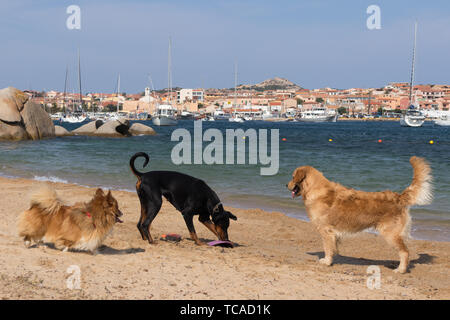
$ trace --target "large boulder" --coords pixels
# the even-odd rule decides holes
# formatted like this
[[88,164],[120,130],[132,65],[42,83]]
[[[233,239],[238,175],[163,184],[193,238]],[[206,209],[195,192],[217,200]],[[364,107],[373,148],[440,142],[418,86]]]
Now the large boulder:
[[53,122],[50,117],[48,113],[41,107],[35,103],[27,101],[24,106],[23,110],[21,112],[22,117],[25,128],[31,139],[36,140],[49,137],[55,137],[55,130]]
[[23,108],[26,101],[28,100],[29,96],[23,92],[17,89],[12,87],[8,87],[0,90],[0,119],[6,122],[21,122],[21,117],[20,112]]
[[129,131],[131,134],[135,136],[140,135],[155,135],[156,133],[154,129],[150,127],[140,123],[135,123],[130,127]]
[[25,129],[19,124],[10,124],[6,123],[1,120],[0,121],[0,141],[3,140],[25,140],[29,139],[29,137]]
[[61,126],[55,125],[55,135],[59,137],[64,136],[68,136],[73,135],[73,134],[63,127]]
[[111,137],[119,137],[130,136],[129,129],[129,121],[125,120],[126,121],[112,120],[107,122],[97,129],[94,133],[94,135],[100,136]]
[[48,113],[39,106],[30,100],[28,95],[21,91],[13,87],[9,87],[4,89],[0,90],[0,140],[22,140],[31,139],[35,140],[55,136],[55,131],[53,123]]
[[96,120],[98,121],[92,121],[76,129],[72,130],[72,133],[77,134],[84,135],[88,135],[96,133],[94,132],[104,123],[100,120]]

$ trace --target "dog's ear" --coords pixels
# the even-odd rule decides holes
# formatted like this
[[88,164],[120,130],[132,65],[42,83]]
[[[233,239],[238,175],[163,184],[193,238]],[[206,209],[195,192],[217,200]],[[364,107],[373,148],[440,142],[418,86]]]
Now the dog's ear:
[[113,203],[114,201],[114,197],[112,195],[111,190],[109,190],[107,196],[107,200],[109,203]]
[[98,188],[95,193],[95,197],[104,197],[104,193],[102,189],[100,188]]
[[227,213],[230,219],[234,220],[235,222],[237,219],[237,217],[230,212],[228,210]]
[[296,183],[300,183],[306,178],[307,172],[306,168],[300,167],[302,168],[298,168],[294,171],[293,178],[293,182]]

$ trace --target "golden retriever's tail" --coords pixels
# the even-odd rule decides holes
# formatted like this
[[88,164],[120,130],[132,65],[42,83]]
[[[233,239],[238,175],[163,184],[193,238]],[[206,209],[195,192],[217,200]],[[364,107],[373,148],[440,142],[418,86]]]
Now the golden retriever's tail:
[[43,213],[49,214],[53,214],[59,211],[62,205],[62,201],[58,197],[55,190],[49,186],[46,186],[41,188],[31,196],[30,207],[37,207],[41,209]]
[[431,169],[428,163],[424,159],[419,157],[414,156],[410,158],[410,162],[412,166],[414,171],[413,178],[411,185],[405,189],[401,195],[401,199],[405,202],[405,204],[410,206],[415,204],[420,205],[425,205],[431,203],[433,198],[432,191],[432,180]]

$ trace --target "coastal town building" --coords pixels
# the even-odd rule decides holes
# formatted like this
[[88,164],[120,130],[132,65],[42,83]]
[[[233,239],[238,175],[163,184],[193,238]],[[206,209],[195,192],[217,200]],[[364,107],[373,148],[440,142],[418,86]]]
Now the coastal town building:
[[[219,109],[230,113],[237,112],[245,114],[264,113],[289,114],[322,106],[352,115],[361,114],[367,114],[374,115],[380,112],[401,112],[409,108],[409,82],[391,82],[380,88],[354,88],[340,89],[327,87],[316,89],[308,89],[290,84],[285,88],[281,88],[272,82],[265,81],[256,85],[243,85],[238,87],[236,91],[232,88],[216,89],[218,88],[200,89],[182,88],[176,91],[169,92],[165,90],[153,91],[146,87],[142,93],[119,94],[115,93],[87,93],[82,96],[83,111],[116,111],[118,106],[120,111],[136,114],[144,113],[153,114],[159,104],[172,104],[179,112],[186,111],[196,114],[212,114]],[[418,105],[424,110],[431,112],[449,111],[450,105],[450,85],[442,84],[414,85],[412,94],[413,102]],[[73,111],[80,107],[80,94],[73,92],[61,92],[53,90],[47,92],[26,90],[31,99],[45,107],[50,112],[60,110]]]

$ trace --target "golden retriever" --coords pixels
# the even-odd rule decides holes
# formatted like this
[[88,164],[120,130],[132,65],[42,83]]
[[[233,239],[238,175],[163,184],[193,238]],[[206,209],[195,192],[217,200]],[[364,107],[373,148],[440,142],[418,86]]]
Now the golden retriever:
[[71,249],[80,250],[85,250],[95,254],[97,249],[109,233],[116,222],[122,222],[119,217],[123,215],[119,209],[117,200],[113,197],[110,191],[105,195],[102,189],[97,189],[93,198],[89,203],[77,203],[72,206],[63,205],[62,201],[58,199],[56,192],[49,187],[45,187],[36,192],[32,197],[29,209],[20,215],[18,225],[19,236],[23,238],[26,246],[29,247],[32,241],[38,244],[42,242],[53,243],[56,248],[66,251]]
[[332,264],[334,255],[338,253],[338,241],[341,236],[347,233],[355,233],[370,228],[374,228],[392,245],[399,251],[400,263],[395,272],[406,273],[409,261],[409,252],[404,240],[409,234],[410,220],[409,209],[413,204],[424,205],[432,202],[432,190],[431,183],[432,179],[430,166],[424,159],[417,157],[411,157],[410,162],[414,171],[412,183],[401,194],[389,190],[380,192],[368,192],[351,189],[326,179],[321,172],[310,166],[302,166],[294,170],[292,179],[287,186],[292,193],[292,197],[302,196],[310,220],[317,228],[322,238],[325,255],[319,262],[328,265]]

